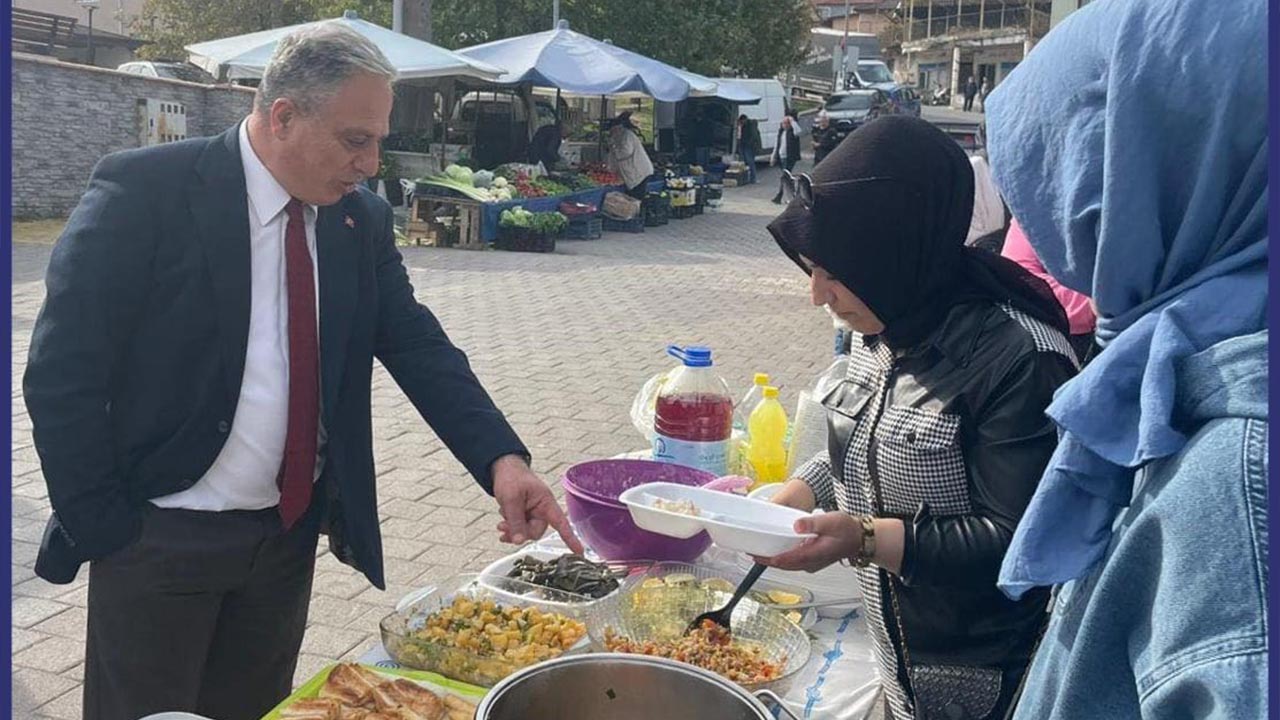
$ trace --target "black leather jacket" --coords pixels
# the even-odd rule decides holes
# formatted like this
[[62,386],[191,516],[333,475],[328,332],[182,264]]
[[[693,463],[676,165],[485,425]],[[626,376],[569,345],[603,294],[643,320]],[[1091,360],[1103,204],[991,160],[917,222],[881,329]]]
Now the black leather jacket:
[[1056,445],[1056,430],[1044,413],[1056,389],[1077,371],[1073,352],[1063,334],[1015,310],[988,303],[957,306],[929,339],[910,351],[895,353],[875,337],[855,338],[847,378],[827,394],[829,450],[799,470],[824,508],[901,519],[905,522],[905,555],[898,576],[873,567],[858,571],[874,637],[892,646],[897,667],[883,668],[909,697],[912,667],[932,665],[965,666],[1020,673],[1028,662],[1046,613],[1047,591],[1029,593],[1019,602],[1010,601],[995,587],[998,570],[1015,528]]

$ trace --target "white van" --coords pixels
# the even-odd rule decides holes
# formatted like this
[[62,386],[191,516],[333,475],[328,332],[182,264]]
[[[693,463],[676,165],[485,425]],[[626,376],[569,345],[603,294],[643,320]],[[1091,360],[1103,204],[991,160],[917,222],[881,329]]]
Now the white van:
[[766,161],[771,157],[782,120],[789,110],[786,92],[781,82],[776,79],[757,79],[723,78],[716,81],[736,86],[762,97],[761,103],[740,106],[740,113],[757,122],[761,140],[761,155],[756,159]]

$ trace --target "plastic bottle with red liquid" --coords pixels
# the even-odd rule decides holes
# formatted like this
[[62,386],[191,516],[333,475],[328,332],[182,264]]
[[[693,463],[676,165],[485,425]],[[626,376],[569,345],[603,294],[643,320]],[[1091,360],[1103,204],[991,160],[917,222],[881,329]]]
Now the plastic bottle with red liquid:
[[703,346],[670,346],[666,352],[682,361],[682,365],[674,370],[663,385],[656,400],[653,453],[654,460],[694,467],[722,476],[728,474],[729,443],[732,432],[734,404],[726,383],[713,369],[711,349]]

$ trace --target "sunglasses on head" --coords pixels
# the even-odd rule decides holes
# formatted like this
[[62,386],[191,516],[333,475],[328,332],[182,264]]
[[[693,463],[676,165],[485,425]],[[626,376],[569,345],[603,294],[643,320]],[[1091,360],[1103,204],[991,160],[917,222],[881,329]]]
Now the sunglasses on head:
[[811,211],[815,210],[817,199],[814,188],[827,188],[858,183],[862,183],[876,178],[843,180],[833,181],[815,184],[811,176],[806,173],[794,173],[784,170],[783,176],[790,189],[793,196],[800,201],[805,208]]
[[832,181],[815,184],[811,176],[806,173],[793,173],[784,169],[783,177],[794,198],[798,199],[807,210],[814,211],[817,204],[817,197],[814,191],[815,188],[828,188],[881,180],[886,178],[875,177]]

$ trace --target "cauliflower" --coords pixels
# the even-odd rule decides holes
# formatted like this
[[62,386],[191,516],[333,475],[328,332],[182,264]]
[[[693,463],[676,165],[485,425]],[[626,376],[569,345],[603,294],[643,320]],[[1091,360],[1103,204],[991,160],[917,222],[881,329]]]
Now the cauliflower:
[[492,177],[492,187],[498,189],[505,189],[509,188],[509,184],[508,180],[504,177],[500,176]]

